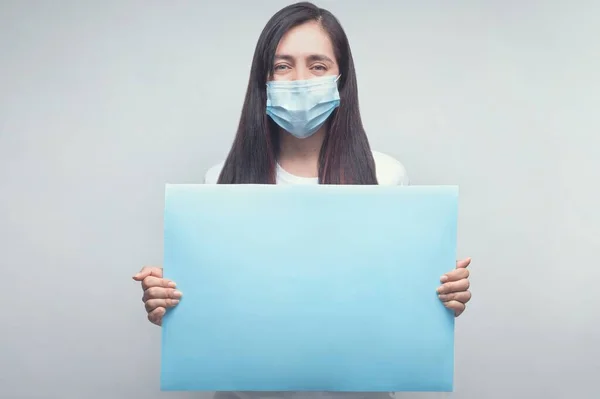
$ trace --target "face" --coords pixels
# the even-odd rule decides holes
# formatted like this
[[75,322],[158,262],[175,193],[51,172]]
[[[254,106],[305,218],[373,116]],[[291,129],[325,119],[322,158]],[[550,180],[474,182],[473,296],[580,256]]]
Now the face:
[[339,68],[335,57],[332,43],[329,37],[317,21],[312,21],[298,26],[285,33],[276,50],[273,71],[270,80],[306,80],[323,76],[339,74]]

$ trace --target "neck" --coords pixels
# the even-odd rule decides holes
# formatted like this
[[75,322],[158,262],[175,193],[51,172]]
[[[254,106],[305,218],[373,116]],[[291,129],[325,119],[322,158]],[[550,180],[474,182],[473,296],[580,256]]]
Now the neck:
[[299,139],[284,131],[279,130],[280,140],[279,157],[278,161],[282,168],[291,174],[302,177],[318,177],[318,161],[320,152],[324,139],[326,130],[326,126],[322,126],[318,131],[308,138],[303,139]]

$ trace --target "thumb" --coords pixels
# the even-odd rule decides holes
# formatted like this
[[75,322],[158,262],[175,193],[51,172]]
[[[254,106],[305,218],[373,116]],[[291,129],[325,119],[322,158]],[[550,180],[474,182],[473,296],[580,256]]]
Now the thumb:
[[471,258],[469,256],[468,258],[461,260],[457,260],[456,263],[456,268],[465,268],[469,266],[471,262]]
[[159,278],[163,278],[163,269],[159,267],[143,267],[138,273],[133,276],[133,279],[137,281],[141,281],[145,279],[146,277],[151,276]]

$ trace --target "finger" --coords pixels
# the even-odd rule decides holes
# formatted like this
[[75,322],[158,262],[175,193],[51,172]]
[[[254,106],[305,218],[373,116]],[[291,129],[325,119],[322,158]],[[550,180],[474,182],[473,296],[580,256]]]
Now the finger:
[[162,319],[165,313],[166,313],[166,309],[162,307],[160,307],[155,309],[150,313],[148,315],[148,320],[154,324],[161,326],[162,324]]
[[148,288],[155,287],[174,288],[177,286],[176,285],[173,281],[152,276],[148,276],[142,280],[142,288],[143,290],[147,290]]
[[149,300],[145,302],[145,307],[147,312],[150,313],[155,310],[155,309],[160,307],[165,308],[171,308],[177,305],[180,301],[177,299],[172,299],[169,298],[165,299],[149,299]]
[[455,269],[441,276],[440,281],[443,283],[454,281],[458,281],[459,280],[468,278],[470,274],[469,270],[465,268],[458,268],[460,269]]
[[460,292],[451,293],[447,294],[443,294],[439,295],[439,298],[442,302],[457,301],[462,303],[465,304],[470,300],[472,296],[470,291],[462,291]]
[[438,294],[446,294],[456,292],[465,291],[469,289],[470,283],[468,279],[463,279],[458,281],[452,282],[448,282],[440,286],[437,290]]
[[465,268],[469,266],[471,262],[471,258],[469,256],[468,258],[461,260],[457,260],[456,263],[456,268]]
[[138,273],[133,276],[133,279],[137,281],[141,281],[145,278],[149,276],[153,276],[155,277],[162,278],[163,276],[163,272],[162,268],[158,267],[143,267]]
[[179,291],[174,289],[159,287],[151,287],[144,291],[144,294],[142,300],[145,302],[151,299],[168,299],[166,298],[175,299],[179,299],[182,297],[182,293]]
[[449,309],[452,309],[455,313],[456,316],[460,315],[465,309],[466,308],[465,304],[462,303],[457,301],[450,301],[448,302],[444,302],[444,306]]

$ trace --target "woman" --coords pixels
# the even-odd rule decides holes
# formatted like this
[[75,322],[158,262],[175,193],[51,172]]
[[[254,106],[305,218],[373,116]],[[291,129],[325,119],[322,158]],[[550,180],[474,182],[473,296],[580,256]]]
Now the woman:
[[[248,87],[236,137],[226,160],[208,170],[205,177],[206,184],[361,184],[402,185],[409,184],[403,165],[390,156],[371,150],[360,117],[355,69],[347,37],[337,19],[328,11],[305,2],[285,7],[272,17],[260,35],[254,54]],[[150,322],[160,325],[167,308],[177,305],[182,294],[176,290],[174,282],[162,278],[162,268],[146,267],[133,277],[142,283],[145,305]],[[440,300],[458,316],[463,312],[470,297],[467,267],[471,259],[457,261],[456,268],[441,277],[441,285],[438,289]],[[241,393],[228,393],[234,397],[242,397]]]

